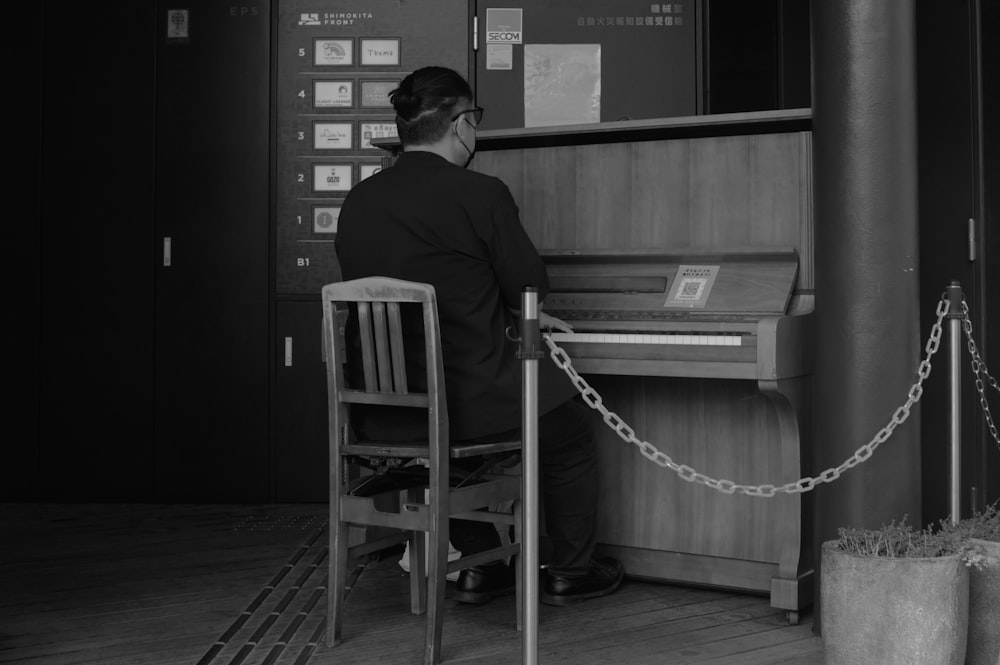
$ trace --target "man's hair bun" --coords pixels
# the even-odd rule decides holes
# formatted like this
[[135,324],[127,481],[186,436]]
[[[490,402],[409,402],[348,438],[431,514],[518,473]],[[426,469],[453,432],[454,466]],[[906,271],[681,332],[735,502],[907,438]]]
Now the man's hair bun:
[[397,114],[404,119],[410,119],[419,114],[421,110],[421,106],[420,99],[414,95],[412,81],[411,79],[407,78],[397,88],[390,92],[389,97],[392,104]]
[[446,67],[430,66],[416,70],[405,77],[389,95],[390,100],[396,113],[396,123],[400,139],[404,145],[419,144],[432,142],[443,136],[458,104],[461,100],[473,101],[473,94],[468,82],[457,72]]

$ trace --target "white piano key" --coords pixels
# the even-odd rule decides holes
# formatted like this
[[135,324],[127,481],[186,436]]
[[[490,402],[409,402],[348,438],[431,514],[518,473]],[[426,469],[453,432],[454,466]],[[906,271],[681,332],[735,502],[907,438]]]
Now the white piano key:
[[567,333],[555,332],[549,334],[552,340],[557,343],[565,342],[570,343],[649,344],[693,345],[702,346],[742,346],[742,337],[737,334],[718,334],[704,335],[667,333],[663,334],[645,333],[599,333],[581,332]]

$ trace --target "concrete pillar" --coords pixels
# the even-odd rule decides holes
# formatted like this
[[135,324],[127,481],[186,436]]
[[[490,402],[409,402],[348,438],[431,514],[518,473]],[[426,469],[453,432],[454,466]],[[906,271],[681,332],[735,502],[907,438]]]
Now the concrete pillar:
[[[905,402],[921,357],[923,344],[919,321],[916,88],[915,75],[915,0],[812,0],[814,193],[817,341],[815,432],[815,472],[840,465],[890,421],[894,411]],[[819,566],[820,543],[836,537],[838,527],[873,527],[908,516],[908,523],[921,527],[919,410],[915,407],[908,418],[869,460],[815,491],[815,549]],[[816,628],[821,631],[821,601],[816,574]]]

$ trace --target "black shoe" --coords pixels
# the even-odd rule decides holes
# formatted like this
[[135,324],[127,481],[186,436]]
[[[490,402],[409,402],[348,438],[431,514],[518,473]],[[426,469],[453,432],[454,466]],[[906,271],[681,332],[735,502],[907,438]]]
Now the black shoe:
[[478,604],[485,603],[495,597],[511,593],[516,589],[516,571],[514,567],[498,562],[470,568],[462,570],[456,583],[456,587],[452,597],[459,602]]
[[551,605],[564,606],[607,595],[615,591],[620,585],[624,577],[624,566],[618,561],[610,556],[592,560],[590,572],[581,577],[565,577],[549,573],[541,597],[542,602]]

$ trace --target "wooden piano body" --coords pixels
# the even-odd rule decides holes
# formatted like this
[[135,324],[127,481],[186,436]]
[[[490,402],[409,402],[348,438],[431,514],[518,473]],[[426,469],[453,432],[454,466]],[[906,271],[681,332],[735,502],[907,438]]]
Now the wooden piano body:
[[[749,485],[780,485],[811,474],[812,236],[809,112],[798,110],[480,133],[474,169],[503,178],[520,207],[522,220],[547,262],[554,289],[543,305],[546,312],[571,319],[577,332],[703,336],[705,343],[623,343],[558,341],[609,408],[635,429],[638,435],[675,460],[709,476]],[[782,494],[769,498],[725,494],[683,478],[643,457],[637,446],[623,441],[595,415],[601,459],[600,549],[621,559],[632,576],[766,593],[793,621],[812,600],[811,496]],[[681,266],[718,266],[708,298],[698,308],[664,307]],[[600,312],[580,319],[580,310]]]

